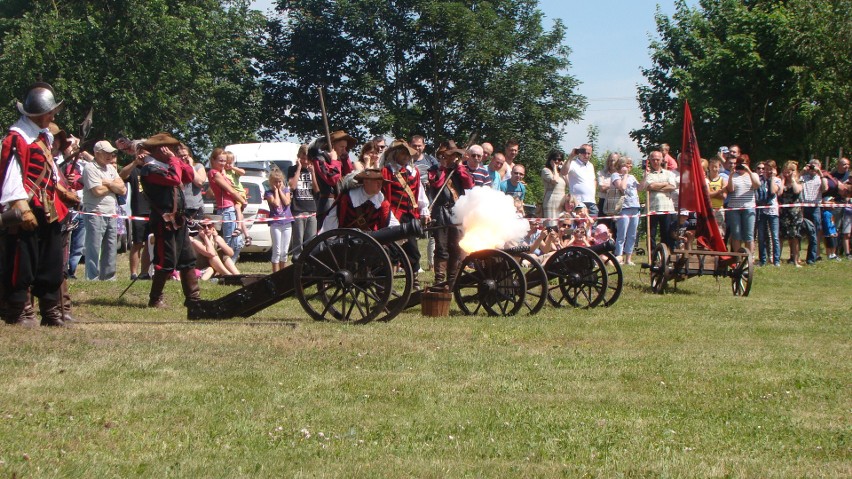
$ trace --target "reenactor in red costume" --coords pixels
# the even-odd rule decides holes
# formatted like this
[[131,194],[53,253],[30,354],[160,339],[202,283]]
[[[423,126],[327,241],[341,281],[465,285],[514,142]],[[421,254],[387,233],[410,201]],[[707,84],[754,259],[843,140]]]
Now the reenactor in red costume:
[[195,268],[195,255],[189,239],[183,192],[183,186],[192,182],[195,175],[193,168],[177,156],[177,149],[180,145],[179,141],[167,133],[159,133],[144,141],[141,146],[151,154],[144,158],[140,178],[143,190],[151,207],[150,222],[155,241],[152,262],[155,268],[149,299],[148,307],[165,308],[162,289],[174,270],[179,270],[186,305],[201,298]]
[[[385,152],[386,163],[382,171],[383,177],[387,180],[382,190],[386,198],[390,203],[391,211],[400,223],[407,223],[415,221],[429,222],[430,216],[428,199],[422,185],[418,171],[411,161],[412,157],[418,154],[405,140],[395,140]],[[416,274],[420,269],[420,254],[416,236],[411,236],[402,244],[402,248],[405,252],[415,273],[415,285],[419,287]]]
[[10,128],[2,143],[0,155],[0,207],[4,210],[17,209],[23,218],[20,224],[6,228],[0,273],[6,302],[5,322],[33,327],[38,324],[29,295],[38,298],[42,326],[65,326],[60,300],[60,288],[63,278],[63,262],[62,224],[69,211],[64,201],[77,201],[76,193],[68,190],[60,183],[59,171],[54,162],[51,151],[54,139],[49,130],[50,124],[62,106],[62,102],[56,102],[53,89],[48,83],[36,83],[28,91],[23,102],[16,103],[21,117]]
[[439,161],[439,166],[434,166],[428,170],[428,180],[431,196],[435,198],[433,202],[431,217],[435,225],[446,227],[435,231],[435,244],[434,261],[435,283],[440,283],[446,280],[451,288],[464,255],[459,243],[462,237],[462,229],[453,222],[453,208],[459,197],[474,186],[474,181],[467,167],[459,167],[465,152],[457,147],[454,141],[451,140],[440,144],[435,154]]
[[338,228],[353,228],[368,231],[375,231],[390,226],[394,226],[400,224],[391,212],[390,204],[382,193],[382,187],[385,182],[381,171],[377,169],[364,169],[353,178],[362,185],[340,193],[334,206],[326,217],[322,227],[322,231],[327,231]]

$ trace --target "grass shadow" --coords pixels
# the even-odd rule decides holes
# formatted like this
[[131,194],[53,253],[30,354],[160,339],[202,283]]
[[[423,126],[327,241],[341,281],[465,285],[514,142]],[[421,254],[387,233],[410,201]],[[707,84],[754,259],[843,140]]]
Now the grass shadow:
[[75,305],[76,304],[98,306],[115,306],[135,308],[144,309],[148,309],[147,303],[132,302],[124,297],[120,298],[113,299],[107,298],[96,298],[80,300],[74,300]]

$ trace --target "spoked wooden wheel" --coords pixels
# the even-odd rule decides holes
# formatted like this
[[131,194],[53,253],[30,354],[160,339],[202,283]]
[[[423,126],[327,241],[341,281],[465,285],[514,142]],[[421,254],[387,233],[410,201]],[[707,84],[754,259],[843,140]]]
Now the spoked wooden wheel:
[[547,273],[543,267],[536,258],[528,253],[519,253],[520,265],[526,279],[527,287],[523,306],[523,310],[528,314],[532,315],[538,313],[542,308],[547,300],[549,285]]
[[382,313],[377,316],[376,320],[381,321],[390,321],[405,309],[409,301],[413,289],[414,273],[407,256],[400,246],[396,242],[392,242],[384,246],[393,267],[393,279],[389,302],[386,305]]
[[453,286],[453,293],[456,302],[464,314],[471,315],[485,313],[491,316],[506,316],[515,315],[524,305],[527,286],[525,276],[518,263],[508,254],[502,251],[490,249],[475,252],[467,256],[462,263]]
[[749,295],[752,281],[752,275],[754,270],[753,261],[753,256],[744,248],[740,248],[739,252],[745,254],[732,268],[730,273],[732,281],[732,291],[735,296],[741,296],[745,297]]
[[623,286],[623,271],[615,256],[610,252],[604,252],[603,256],[607,277],[607,287],[604,296],[603,305],[607,307],[612,305],[619,299]]
[[305,311],[315,320],[335,320],[360,324],[371,321],[384,313],[393,288],[393,271],[390,259],[382,246],[375,240],[361,231],[352,229],[336,229],[319,234],[307,244],[295,265],[295,294]]
[[663,294],[671,272],[669,263],[670,255],[668,247],[662,243],[657,244],[652,253],[651,260],[650,274],[651,286],[652,291],[657,294]]
[[544,266],[550,281],[548,298],[552,305],[558,307],[570,305],[576,308],[594,308],[602,302],[607,289],[608,279],[605,266],[599,256],[588,248],[578,247],[567,247],[556,252],[549,258]]

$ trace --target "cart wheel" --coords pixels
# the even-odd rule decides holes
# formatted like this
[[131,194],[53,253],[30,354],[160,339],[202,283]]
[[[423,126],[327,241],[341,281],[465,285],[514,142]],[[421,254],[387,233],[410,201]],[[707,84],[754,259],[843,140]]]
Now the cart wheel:
[[456,302],[464,314],[475,315],[484,312],[490,316],[514,316],[524,304],[527,284],[520,266],[509,254],[499,250],[490,249],[475,252],[467,256],[462,263],[453,286],[453,291]]
[[319,234],[307,244],[295,265],[295,294],[304,309],[313,319],[322,321],[331,319],[359,324],[369,322],[381,315],[387,320],[392,318],[385,309],[393,291],[393,271],[391,262],[384,248],[375,240],[363,232],[353,229],[336,229]]
[[671,274],[671,267],[669,263],[670,256],[668,247],[662,243],[657,244],[652,253],[651,260],[650,276],[651,282],[651,288],[654,293],[659,294],[663,294],[669,278]]
[[519,254],[520,261],[519,262],[527,283],[526,295],[524,301],[524,306],[527,314],[532,315],[538,313],[542,308],[547,300],[549,283],[546,271],[536,258],[528,253]]
[[607,274],[607,288],[604,296],[603,305],[607,307],[612,305],[619,299],[623,286],[623,272],[621,267],[612,252],[606,252],[603,254],[604,258],[604,262]]
[[393,267],[393,278],[389,301],[385,306],[384,310],[376,318],[376,320],[385,322],[393,319],[406,308],[413,290],[413,283],[415,274],[406,254],[398,243],[392,242],[384,246]]
[[603,262],[597,254],[587,248],[579,247],[568,247],[557,251],[548,259],[544,267],[550,280],[556,280],[556,284],[549,284],[548,299],[554,307],[563,307],[566,303],[576,308],[588,308],[595,307],[603,301],[608,282],[606,270]]
[[733,268],[730,273],[732,281],[732,291],[735,296],[741,296],[745,297],[749,295],[752,281],[753,263],[753,256],[744,248],[740,248],[739,253],[746,253]]

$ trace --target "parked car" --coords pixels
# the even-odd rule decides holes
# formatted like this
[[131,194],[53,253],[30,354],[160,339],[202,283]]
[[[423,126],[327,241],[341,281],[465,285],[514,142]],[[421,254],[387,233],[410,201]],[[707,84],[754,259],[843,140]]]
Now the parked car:
[[270,170],[273,164],[286,174],[288,167],[294,165],[297,159],[297,155],[300,144],[289,142],[267,142],[265,143],[256,143],[234,144],[226,146],[225,150],[233,153],[235,157],[235,162],[240,168],[258,167],[265,170]]
[[[248,202],[243,212],[249,236],[253,239],[251,245],[243,248],[241,252],[250,253],[265,253],[270,251],[272,246],[269,225],[265,222],[260,222],[256,220],[263,220],[269,217],[269,210],[263,197],[264,193],[269,187],[265,171],[246,169],[246,175],[242,176],[240,181],[245,189]],[[215,196],[206,181],[203,187],[204,212],[208,215],[214,214],[215,204]]]

